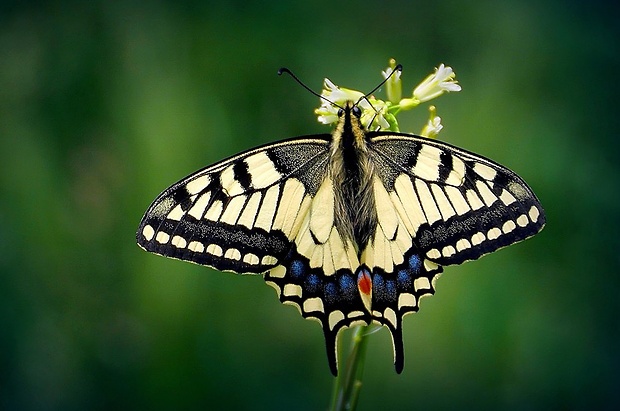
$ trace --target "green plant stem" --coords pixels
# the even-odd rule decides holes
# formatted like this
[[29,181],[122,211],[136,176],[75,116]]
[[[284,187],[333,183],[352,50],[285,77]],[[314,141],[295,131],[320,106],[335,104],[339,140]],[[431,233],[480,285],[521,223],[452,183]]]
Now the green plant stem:
[[344,410],[351,411],[356,409],[358,399],[362,384],[363,373],[368,336],[369,326],[359,326],[355,328],[350,352],[346,361],[345,367],[341,371],[335,381],[334,385],[331,408],[332,411],[342,411]]

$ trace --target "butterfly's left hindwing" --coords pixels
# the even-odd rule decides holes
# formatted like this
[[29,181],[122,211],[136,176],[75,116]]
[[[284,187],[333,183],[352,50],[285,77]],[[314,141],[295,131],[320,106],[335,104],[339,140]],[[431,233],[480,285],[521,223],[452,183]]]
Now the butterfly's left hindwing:
[[173,185],[157,197],[144,215],[137,232],[138,245],[154,253],[213,267],[217,269],[242,273],[262,273],[276,266],[289,253],[294,235],[291,231],[293,219],[307,211],[299,205],[305,197],[313,197],[325,175],[329,135],[293,139],[251,150],[210,166],[193,174]]

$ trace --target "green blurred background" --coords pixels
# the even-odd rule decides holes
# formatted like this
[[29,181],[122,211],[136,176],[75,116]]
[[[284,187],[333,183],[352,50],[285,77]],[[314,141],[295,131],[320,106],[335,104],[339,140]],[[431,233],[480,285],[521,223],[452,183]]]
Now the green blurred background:
[[[448,267],[439,282],[437,295],[424,301],[421,312],[405,320],[406,367],[402,375],[394,374],[389,334],[383,329],[371,338],[359,409],[612,409],[620,405],[619,248],[618,75],[620,54],[617,6],[610,2],[545,0],[456,2],[372,1],[162,1],[97,1],[1,2],[0,11],[0,408],[10,410],[159,409],[326,409],[333,379],[328,370],[320,326],[302,319],[294,308],[282,305],[260,277],[237,276],[151,255],[135,246],[134,232],[145,209],[161,190],[192,171],[247,148],[294,135],[327,132],[311,112],[319,101],[290,80],[276,76],[278,67],[288,66],[317,91],[325,76],[346,87],[370,91],[391,56],[404,65],[404,89],[410,90],[442,61],[454,68],[464,91],[434,100],[445,127],[440,138],[495,159],[517,171],[536,191],[547,211],[548,225],[538,237],[460,267]],[[401,115],[401,129],[417,133],[427,113],[425,109]]]

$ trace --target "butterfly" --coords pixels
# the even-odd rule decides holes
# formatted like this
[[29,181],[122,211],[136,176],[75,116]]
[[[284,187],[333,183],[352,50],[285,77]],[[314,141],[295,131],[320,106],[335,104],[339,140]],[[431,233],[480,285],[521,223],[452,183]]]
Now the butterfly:
[[338,371],[336,347],[339,333],[346,327],[375,323],[387,327],[392,337],[395,370],[400,373],[404,368],[403,316],[418,311],[421,298],[433,294],[443,266],[464,263],[534,235],[545,225],[545,213],[535,194],[518,175],[494,161],[443,142],[405,133],[365,130],[360,120],[362,112],[357,103],[348,102],[338,110],[338,123],[333,133],[303,136],[261,146],[236,155],[191,174],[163,191],[146,211],[137,231],[137,244],[149,252],[236,273],[262,274],[266,282],[275,288],[281,302],[295,306],[304,318],[317,320],[322,325],[330,370],[336,376]]

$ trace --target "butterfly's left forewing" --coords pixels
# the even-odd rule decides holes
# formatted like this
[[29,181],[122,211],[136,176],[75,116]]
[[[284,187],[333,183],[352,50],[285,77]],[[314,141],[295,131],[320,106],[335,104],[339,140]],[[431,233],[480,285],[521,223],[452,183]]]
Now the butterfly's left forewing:
[[293,220],[307,211],[302,200],[315,194],[325,174],[329,136],[313,136],[306,138],[292,139],[251,150],[210,166],[191,175],[173,185],[157,197],[146,212],[138,228],[137,241],[140,246],[148,251],[165,256],[238,273],[262,273],[278,265],[288,253],[295,235],[293,231]]

